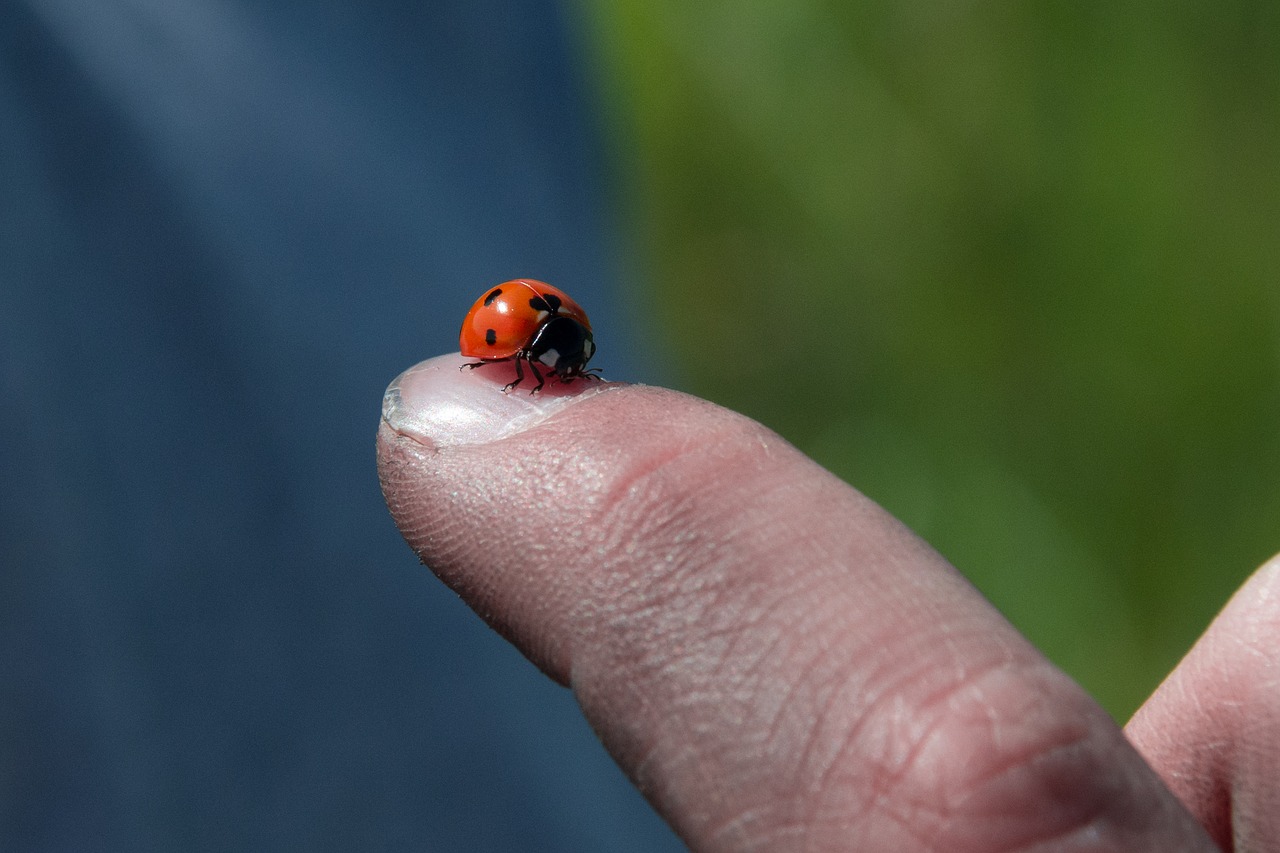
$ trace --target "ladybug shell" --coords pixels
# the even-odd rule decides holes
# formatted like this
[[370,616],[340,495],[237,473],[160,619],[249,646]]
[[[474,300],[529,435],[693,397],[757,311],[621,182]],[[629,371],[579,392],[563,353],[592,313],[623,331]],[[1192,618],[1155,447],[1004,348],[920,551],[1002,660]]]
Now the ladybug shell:
[[541,327],[554,316],[568,317],[578,322],[590,332],[590,323],[584,310],[564,292],[546,283],[531,279],[516,279],[493,287],[478,299],[466,315],[460,333],[460,352],[463,356],[485,360],[500,360],[510,358],[525,350]]

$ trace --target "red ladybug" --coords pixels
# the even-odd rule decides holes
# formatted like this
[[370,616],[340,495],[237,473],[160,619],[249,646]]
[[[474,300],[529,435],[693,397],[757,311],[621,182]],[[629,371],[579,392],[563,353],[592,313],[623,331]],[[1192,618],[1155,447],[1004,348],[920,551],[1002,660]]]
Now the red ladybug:
[[531,279],[515,279],[490,289],[476,301],[464,319],[460,334],[460,351],[463,356],[481,359],[464,367],[475,368],[487,363],[514,360],[517,378],[503,389],[508,392],[524,380],[522,362],[527,363],[538,383],[530,393],[539,391],[545,383],[539,364],[566,383],[580,376],[593,376],[583,370],[595,351],[589,318],[581,307],[565,293],[546,283]]

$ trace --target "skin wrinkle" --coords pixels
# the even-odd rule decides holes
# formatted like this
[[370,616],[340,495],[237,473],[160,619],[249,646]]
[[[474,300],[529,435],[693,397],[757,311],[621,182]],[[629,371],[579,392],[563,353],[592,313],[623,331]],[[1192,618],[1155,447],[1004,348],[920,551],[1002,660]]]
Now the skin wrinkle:
[[[757,828],[762,825],[767,825],[759,807],[744,807],[734,813],[716,821],[709,821],[704,831],[708,840],[707,849],[712,851],[717,850],[733,850],[748,851],[759,849],[768,849],[777,837],[786,834],[786,828],[782,827],[771,828],[763,832]],[[754,843],[749,843],[746,839],[755,839]]]
[[678,465],[690,457],[715,447],[718,443],[705,435],[684,439],[679,445],[663,446],[651,451],[640,465],[633,464],[625,475],[617,478],[602,495],[600,511],[603,516],[608,517],[612,509],[635,499],[636,494],[652,487],[648,482],[661,477],[671,468]]
[[[1108,759],[1116,752],[1095,737],[1083,737],[1075,745],[1066,739],[1055,748],[1034,756],[1034,778],[1047,790],[1016,788],[1012,803],[995,810],[987,821],[969,826],[970,834],[990,842],[990,827],[1017,802],[1052,802],[1070,806],[1056,821],[1045,821],[1036,827],[1024,828],[1024,834],[1009,838],[1007,842],[1014,850],[1036,845],[1043,839],[1076,827],[1106,849],[1134,849],[1134,841],[1150,837],[1148,833],[1166,826],[1175,813],[1171,805],[1160,804],[1159,808],[1144,808],[1136,785],[1139,781],[1131,771],[1114,776],[1114,765]],[[995,778],[989,783],[999,790],[1001,779]],[[1078,795],[1086,792],[1092,795],[1083,799]]]
[[[1096,821],[1092,821],[1079,825],[1070,825],[1028,842],[1021,840],[1011,840],[1005,844],[984,848],[984,853],[1064,853],[1069,853],[1074,849],[1091,851],[1097,849],[1100,844],[1120,843],[1120,840],[1108,841],[1107,836],[1111,835],[1102,824]],[[925,849],[939,853],[946,853],[946,847],[931,846]],[[1073,837],[1080,842],[1073,846],[1072,841]]]
[[[862,702],[860,710],[829,747],[819,748],[819,742],[832,738],[825,723],[815,725],[800,757],[804,775],[813,778],[805,787],[806,797],[800,798],[795,807],[799,815],[798,822],[816,829],[823,825],[823,814],[836,815],[846,826],[850,822],[872,821],[878,785],[873,782],[865,787],[864,793],[850,803],[849,796],[853,786],[831,784],[836,774],[847,775],[855,766],[864,768],[856,775],[867,780],[873,780],[883,774],[883,766],[867,752],[865,734],[872,725],[883,728],[886,722],[895,720],[897,715],[892,713],[886,715],[878,711],[887,703],[896,709],[898,696],[889,690]],[[831,689],[820,707],[815,719],[823,721],[841,718],[831,712],[834,706],[850,694],[868,693],[866,674],[853,669],[846,674],[842,683]],[[814,756],[819,752],[826,754],[820,759]]]
[[[1075,755],[1081,752],[1095,753],[1090,733],[1082,727],[1075,730],[1065,727],[1058,733],[1050,733],[1040,740],[1003,756],[1002,760],[992,762],[990,766],[979,765],[980,772],[966,773],[965,785],[972,788],[953,803],[952,811],[963,811],[967,803],[980,797],[988,788],[1008,781],[1015,775],[1027,775],[1035,766],[1057,762],[1059,757],[1071,764],[1077,763]],[[1095,798],[1086,811],[1091,823],[1106,808],[1101,798]],[[999,720],[989,719],[990,739],[997,740],[999,732]],[[930,738],[937,732],[937,725],[929,733]]]
[[[916,698],[907,703],[903,697],[910,692],[904,686],[913,683],[924,684],[931,665],[912,657],[918,665],[887,680],[879,690],[870,690],[871,679],[851,673],[848,682],[859,682],[859,689],[844,688],[833,692],[817,714],[817,719],[840,719],[829,710],[848,693],[869,694],[858,714],[855,724],[848,729],[829,756],[815,766],[819,773],[816,781],[809,784],[810,792],[820,793],[803,821],[811,826],[822,826],[849,814],[865,815],[873,821],[879,813],[887,813],[892,820],[898,817],[885,808],[889,793],[902,785],[914,768],[915,760],[929,737],[933,723],[921,728],[909,722],[929,710],[932,703],[927,697],[904,721],[902,709],[915,706]],[[866,786],[867,793],[852,809],[846,801],[832,802],[837,796],[847,797],[848,783],[835,784],[834,777],[852,767],[866,767],[868,772],[858,774],[865,780],[875,780]],[[949,685],[944,693],[934,689],[925,695],[938,702],[963,685]],[[869,730],[884,733],[879,736],[868,737]],[[875,750],[868,747],[877,743],[883,745]]]
[[[741,814],[730,819],[721,824],[712,826],[707,836],[712,840],[707,850],[723,850],[738,853],[761,850],[807,851],[812,849],[808,843],[812,835],[811,828],[800,824],[779,822],[769,817],[764,809],[746,809]],[[846,849],[862,849],[855,846]]]
[[[872,654],[865,657],[854,655],[858,659],[875,664],[870,667],[862,665],[859,691],[852,691],[859,698],[857,715],[864,726],[885,704],[900,703],[911,692],[908,685],[925,683],[925,678],[931,671],[938,672],[934,659],[936,645],[929,635],[917,635],[909,646],[890,642],[891,637],[902,636],[895,625],[881,633],[885,636],[881,641],[874,634],[864,646],[870,650],[893,649],[893,655]],[[840,693],[834,693],[818,717],[822,719],[830,719],[830,704],[845,696]],[[900,713],[892,712],[883,715],[885,719],[897,720],[901,718]],[[935,690],[925,694],[921,701],[926,704],[932,696],[940,694]],[[939,690],[948,690],[952,684],[949,680]],[[890,764],[900,765],[902,760],[890,758]],[[974,631],[975,638],[980,637],[980,632]],[[874,750],[885,754],[884,749]],[[863,750],[870,755],[873,750]],[[831,766],[831,762],[826,762],[824,766]]]
[[[942,690],[932,690],[918,706],[904,699],[905,690],[898,689],[901,684],[914,682],[929,671],[926,664],[921,664],[917,671],[904,673],[897,683],[891,683],[874,698],[866,716],[870,718],[879,709],[889,705],[893,712],[879,714],[877,730],[889,734],[874,740],[886,744],[878,751],[879,759],[872,762],[877,772],[873,775],[880,783],[871,786],[870,800],[882,805],[889,800],[889,793],[901,788],[918,766],[919,757],[934,735],[939,721],[936,714],[929,714],[935,703],[942,703],[954,692],[963,689],[964,684],[949,684]],[[833,761],[821,781],[825,789],[830,786],[830,775],[840,766]],[[842,755],[853,755],[855,744],[851,741],[844,745]],[[936,782],[931,780],[920,787],[932,795]],[[905,721],[899,711],[912,706]]]
[[[863,840],[856,849],[888,849],[920,851],[932,851],[936,850],[940,853],[956,853],[956,851],[943,851],[935,846],[935,840],[932,833],[927,834],[921,826],[909,816],[890,810],[885,810],[880,813],[889,819],[895,832],[884,831],[883,824],[868,825]],[[892,846],[887,842],[890,837],[894,840]],[[908,841],[915,843],[908,846]]]
[[[799,695],[811,689],[809,674],[817,666],[816,655],[811,655],[809,661],[799,669],[786,668],[786,677],[778,677],[773,674],[761,679],[761,689],[773,687],[770,691],[778,694],[777,713],[766,721],[767,728],[764,735],[758,738],[759,748],[776,757],[774,762],[779,768],[776,775],[783,778],[774,780],[773,786],[788,793],[778,797],[768,788],[762,788],[760,795],[765,804],[750,809],[758,816],[769,815],[771,824],[785,825],[793,822],[792,814],[798,810],[798,802],[802,802],[809,786],[804,781],[804,769],[812,742],[818,733],[809,726],[802,726],[803,737],[799,744],[792,744],[793,738],[780,734],[792,721],[789,712],[794,707],[808,707]],[[725,830],[718,832],[713,829],[713,835],[721,835]],[[793,745],[800,747],[799,751],[792,749]]]
[[[937,812],[933,803],[946,801],[936,787],[942,780],[923,784],[914,796],[901,797],[902,785],[909,789],[915,784],[906,781],[919,769],[919,754],[938,734],[938,727],[952,718],[948,709],[962,696],[988,719],[987,727],[991,742],[999,743],[1000,722],[981,698],[982,690],[974,689],[993,673],[1008,674],[1009,661],[998,660],[945,692],[933,694],[931,702],[921,706],[927,710],[932,707],[936,713],[927,728],[910,733],[909,737],[915,745],[898,764],[897,772],[886,774],[879,788],[878,810],[893,823],[912,828],[911,836],[926,841],[935,834],[940,838],[946,838],[945,816],[935,813],[936,825],[933,833],[926,833],[925,828],[929,823],[919,811],[899,812],[885,808],[885,803],[904,802],[924,803],[927,812]],[[997,779],[998,775],[1023,769],[1035,773],[1034,763],[1042,764],[1058,750],[1069,750],[1080,743],[1087,730],[1081,725],[1079,729],[1067,729],[1048,739],[1023,746],[987,772],[962,781],[962,787],[975,786],[979,789]],[[922,848],[952,851],[973,848],[960,846],[954,839],[926,845]],[[865,751],[850,738],[846,753],[865,762]],[[832,819],[813,814],[805,823],[817,828],[832,825]],[[1094,821],[1098,814],[1074,814],[1071,824]],[[884,696],[900,702],[900,691],[886,689]],[[1011,841],[1010,850],[1028,842],[1025,836]],[[957,733],[965,741],[972,739],[972,730],[967,728]],[[842,806],[834,810],[836,825],[846,810]],[[895,714],[878,714],[880,720],[894,720]],[[835,788],[827,779],[820,790],[830,791]],[[964,800],[954,810],[964,812]],[[1059,833],[1060,827],[1050,827],[1049,831]],[[1103,802],[1097,799],[1098,809],[1103,808]],[[1009,815],[996,820],[1007,822]],[[873,718],[874,710],[866,715]],[[844,766],[842,762],[832,767]]]
[[761,689],[767,683],[771,674],[769,665],[783,649],[790,635],[797,630],[813,631],[814,621],[800,626],[793,624],[793,620],[770,618],[780,613],[785,605],[793,604],[809,596],[820,585],[817,577],[811,577],[798,588],[788,588],[774,601],[767,603],[755,616],[756,623],[762,627],[768,627],[769,634],[766,643],[752,652],[748,647],[753,641],[757,642],[762,632],[758,629],[749,635],[741,631],[727,653],[737,658],[748,658],[737,666],[738,678],[745,683],[749,680],[752,689],[757,696],[769,696],[769,703],[760,705],[757,714],[766,723],[761,741],[766,744],[776,744],[780,741],[779,732],[787,708],[794,705],[793,699],[804,680],[799,678],[791,680],[780,693]]

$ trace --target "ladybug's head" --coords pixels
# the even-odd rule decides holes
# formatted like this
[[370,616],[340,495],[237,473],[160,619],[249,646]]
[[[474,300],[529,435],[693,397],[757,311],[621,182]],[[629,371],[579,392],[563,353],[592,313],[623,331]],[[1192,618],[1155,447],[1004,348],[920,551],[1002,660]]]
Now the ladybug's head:
[[526,349],[529,359],[544,365],[566,381],[582,374],[586,365],[593,355],[595,350],[591,330],[571,316],[553,316],[539,328]]

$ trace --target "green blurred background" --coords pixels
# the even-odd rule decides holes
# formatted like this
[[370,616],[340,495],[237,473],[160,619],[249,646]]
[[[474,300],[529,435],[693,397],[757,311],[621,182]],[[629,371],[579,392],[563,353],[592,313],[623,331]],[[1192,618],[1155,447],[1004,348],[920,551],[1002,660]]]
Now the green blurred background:
[[1280,3],[1223,1],[1056,3],[580,0],[616,154],[618,191],[637,257],[634,304],[648,347],[665,358],[678,385],[762,420],[904,520],[957,565],[1038,645],[1124,720],[1157,684],[1251,570],[1280,548],[1280,457],[1276,283],[1280,269]]

